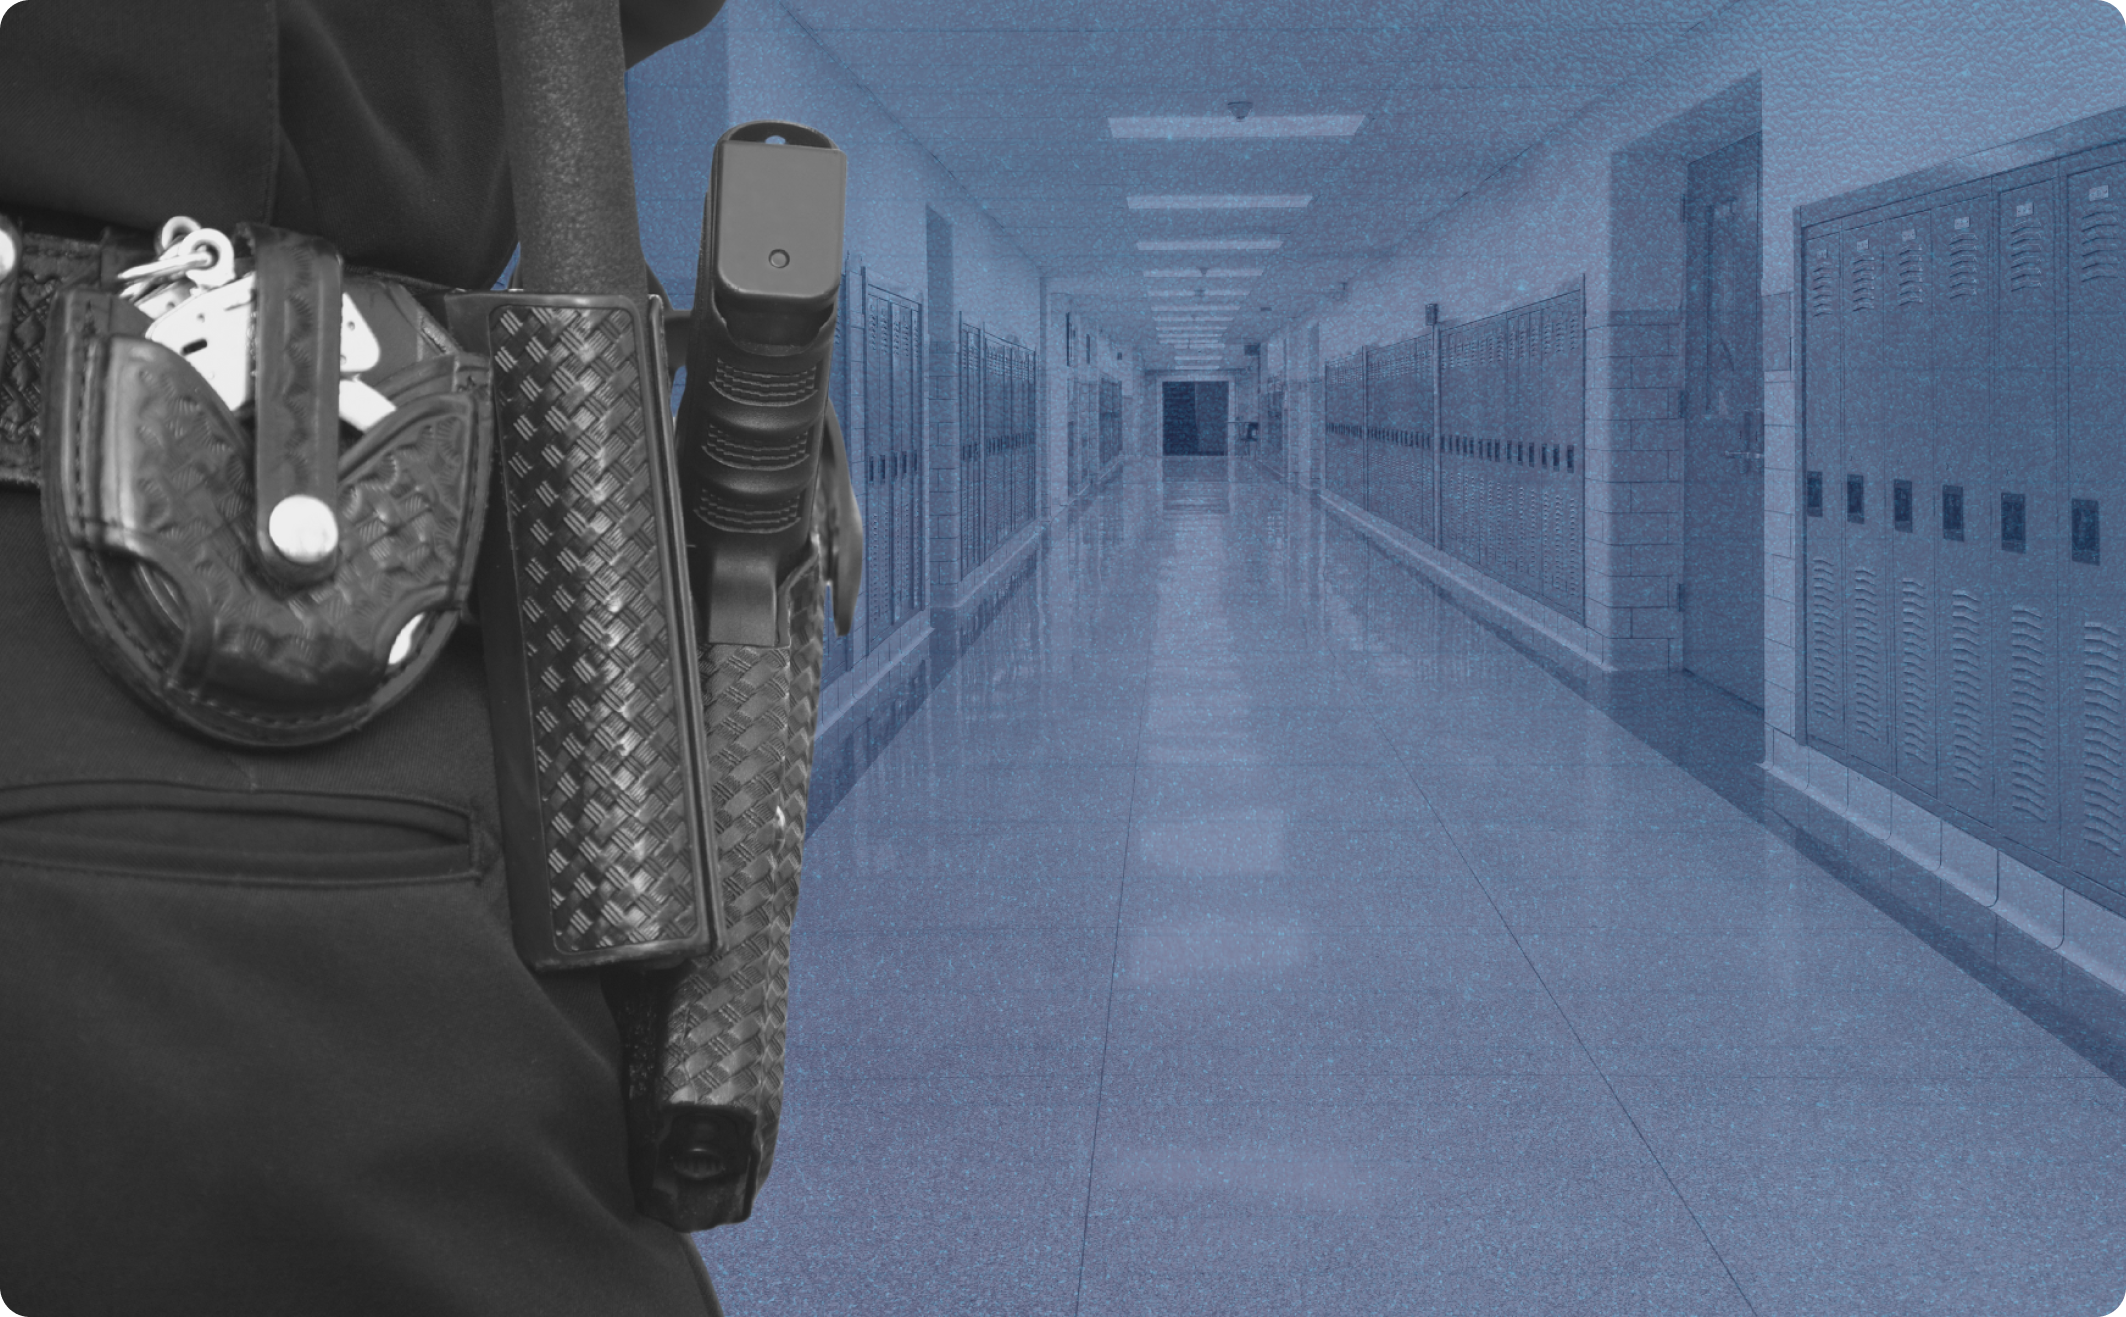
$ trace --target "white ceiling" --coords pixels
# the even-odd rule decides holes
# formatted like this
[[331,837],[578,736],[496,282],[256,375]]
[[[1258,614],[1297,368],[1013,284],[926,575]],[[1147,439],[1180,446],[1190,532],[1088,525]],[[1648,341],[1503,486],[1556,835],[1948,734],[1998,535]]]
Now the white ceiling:
[[[1147,298],[1148,288],[1246,287],[1225,337],[1234,350],[1293,320],[1619,81],[1635,66],[1734,0],[1319,0],[1304,7],[1267,0],[1151,0],[1134,8],[1107,0],[906,0],[784,0],[790,11],[993,216],[1060,291],[1116,336],[1138,342],[1161,365],[1150,312],[1188,305],[1192,298]],[[1243,98],[1254,115],[1365,114],[1365,123],[1350,140],[1128,141],[1109,135],[1109,116],[1220,115]],[[1129,210],[1125,197],[1137,193],[1313,194],[1303,210]],[[1137,252],[1137,240],[1277,236],[1285,246],[1266,252]],[[1206,266],[1263,270],[1252,281],[1145,279],[1142,271]]]

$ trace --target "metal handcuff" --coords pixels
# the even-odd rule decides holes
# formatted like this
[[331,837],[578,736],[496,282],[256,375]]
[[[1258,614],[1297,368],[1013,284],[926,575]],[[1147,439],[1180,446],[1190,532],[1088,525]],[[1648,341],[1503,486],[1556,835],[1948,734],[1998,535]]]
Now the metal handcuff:
[[[256,276],[236,274],[235,246],[226,234],[182,215],[167,220],[158,234],[156,260],[122,270],[120,295],[152,319],[144,337],[179,354],[201,375],[233,413],[252,400],[255,374]],[[381,346],[351,297],[342,294],[338,395],[339,418],[364,433],[394,410],[393,402],[357,377],[378,364]],[[338,547],[338,524],[332,510],[314,497],[292,494],[269,513],[268,532],[277,548],[293,562],[315,563],[330,557]],[[403,658],[413,639],[410,626],[394,646],[393,663]]]

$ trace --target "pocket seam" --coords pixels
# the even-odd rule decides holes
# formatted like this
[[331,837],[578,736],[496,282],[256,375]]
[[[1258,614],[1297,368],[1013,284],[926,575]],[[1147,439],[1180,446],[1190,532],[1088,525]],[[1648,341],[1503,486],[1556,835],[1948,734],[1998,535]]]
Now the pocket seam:
[[[425,797],[387,793],[249,789],[143,779],[98,778],[32,782],[0,782],[0,835],[8,819],[65,813],[91,813],[100,808],[182,809],[195,804],[204,815],[254,813],[325,822],[373,822],[425,833],[435,839],[435,846],[334,856],[342,871],[306,877],[278,876],[269,868],[263,873],[216,873],[217,866],[243,868],[247,861],[271,865],[276,856],[296,857],[288,851],[229,852],[156,843],[19,832],[6,839],[31,853],[0,857],[1,865],[238,887],[368,887],[461,883],[480,885],[494,868],[500,848],[471,808]],[[344,871],[368,853],[380,865],[448,851],[448,868],[442,871],[366,875]],[[361,805],[410,807],[431,816],[424,819],[364,817]],[[7,811],[8,796],[18,793],[45,794],[19,815]]]

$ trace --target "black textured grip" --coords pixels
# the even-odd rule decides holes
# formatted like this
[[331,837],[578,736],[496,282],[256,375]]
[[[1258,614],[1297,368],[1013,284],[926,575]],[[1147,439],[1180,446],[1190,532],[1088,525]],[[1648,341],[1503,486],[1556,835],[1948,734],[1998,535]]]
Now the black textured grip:
[[745,1220],[773,1162],[782,1099],[791,931],[797,907],[805,815],[822,655],[822,587],[815,553],[785,583],[791,610],[792,647],[706,646],[704,660],[725,935],[717,953],[689,961],[662,991],[637,983],[618,1010],[629,1045],[638,1191],[644,1212],[681,1230],[696,1231]]
[[691,624],[687,611],[663,389],[641,304],[624,297],[470,293],[451,299],[453,322],[471,327],[493,357],[498,486],[480,582],[514,916],[520,955],[539,970],[676,958],[715,946],[717,909],[708,899],[714,871],[708,832]]
[[808,550],[812,529],[811,507],[826,398],[824,386],[834,334],[831,308],[816,336],[798,352],[758,353],[733,337],[731,326],[709,304],[695,308],[688,377],[701,383],[687,389],[678,418],[693,586],[703,614],[702,635],[707,643],[781,647],[787,644],[789,619],[778,587]]

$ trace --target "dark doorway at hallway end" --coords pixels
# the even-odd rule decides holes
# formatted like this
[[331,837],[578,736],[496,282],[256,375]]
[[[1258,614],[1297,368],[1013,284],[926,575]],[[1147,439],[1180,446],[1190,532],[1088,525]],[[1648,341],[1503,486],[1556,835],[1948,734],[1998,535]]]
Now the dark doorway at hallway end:
[[1162,390],[1163,454],[1169,456],[1224,455],[1226,451],[1228,404],[1228,385],[1224,382],[1170,382],[1165,383]]

